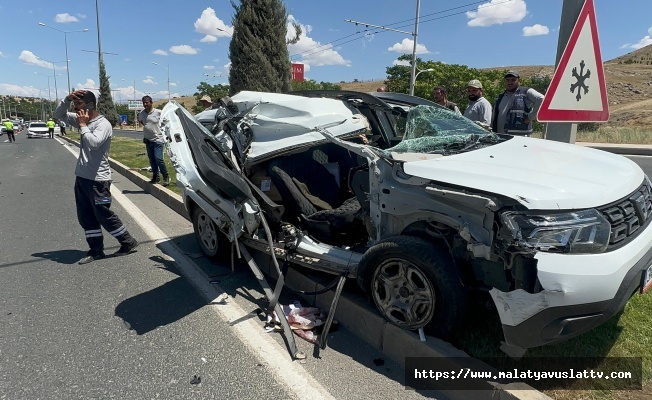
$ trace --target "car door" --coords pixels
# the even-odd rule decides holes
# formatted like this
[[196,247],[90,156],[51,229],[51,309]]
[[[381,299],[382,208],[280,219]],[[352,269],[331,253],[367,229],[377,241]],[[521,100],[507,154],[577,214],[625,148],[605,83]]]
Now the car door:
[[237,225],[243,224],[239,215],[240,205],[249,200],[256,202],[249,184],[232,158],[227,137],[216,138],[187,111],[175,101],[171,101],[162,109],[161,122],[161,127],[167,138],[167,151],[176,173],[177,182],[182,186],[185,195],[190,196],[208,213],[217,218],[208,207],[217,210],[223,215],[227,216],[232,224]]

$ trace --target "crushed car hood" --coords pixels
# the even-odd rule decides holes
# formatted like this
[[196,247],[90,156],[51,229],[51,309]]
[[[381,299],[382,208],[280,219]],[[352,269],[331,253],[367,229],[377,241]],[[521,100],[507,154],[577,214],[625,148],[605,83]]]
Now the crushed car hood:
[[619,200],[637,189],[643,183],[644,173],[636,163],[624,157],[597,150],[569,144],[540,139],[514,137],[505,142],[465,153],[431,159],[405,162],[404,169],[408,174],[440,182],[502,195],[516,200],[529,209],[538,210],[577,209],[601,206]]
[[249,114],[252,118],[250,125],[253,134],[253,138],[246,162],[253,163],[259,160],[284,151],[312,143],[325,140],[323,135],[312,129],[315,127],[332,124],[328,129],[330,133],[337,137],[364,131],[370,128],[366,118],[345,102],[337,99],[323,98],[309,98],[294,95],[246,91],[238,93],[231,98],[241,113],[250,110]]

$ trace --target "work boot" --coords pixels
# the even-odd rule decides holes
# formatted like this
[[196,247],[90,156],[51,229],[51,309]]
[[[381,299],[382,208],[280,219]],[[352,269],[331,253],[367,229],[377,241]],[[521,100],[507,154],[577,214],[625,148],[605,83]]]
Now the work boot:
[[154,176],[153,176],[151,180],[150,179],[149,183],[155,184],[160,182],[160,178],[156,175]]
[[167,175],[163,177],[163,180],[161,184],[166,187],[169,186],[170,182],[169,175],[168,177]]
[[93,262],[93,261],[105,258],[105,253],[103,252],[98,252],[88,251],[86,256],[78,261],[79,266],[80,265],[87,264]]
[[135,239],[133,237],[129,236],[130,240],[125,242],[121,242],[122,244],[120,248],[112,255],[115,256],[121,256],[130,254],[135,252],[136,250],[135,249],[139,246],[139,242]]

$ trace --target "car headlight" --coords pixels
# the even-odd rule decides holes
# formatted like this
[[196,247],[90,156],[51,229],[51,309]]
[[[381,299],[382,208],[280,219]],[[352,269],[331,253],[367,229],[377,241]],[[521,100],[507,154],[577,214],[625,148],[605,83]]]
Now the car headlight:
[[540,251],[562,253],[599,253],[605,251],[609,242],[611,227],[609,222],[595,209],[584,210],[565,213],[551,214],[542,214],[509,212],[502,214],[501,220],[511,232],[514,238],[523,245]]

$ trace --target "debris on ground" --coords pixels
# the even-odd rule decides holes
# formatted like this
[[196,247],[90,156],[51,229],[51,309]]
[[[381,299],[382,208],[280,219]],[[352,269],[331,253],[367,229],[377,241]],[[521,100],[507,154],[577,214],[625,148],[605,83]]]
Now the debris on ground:
[[201,377],[196,375],[195,374],[193,378],[190,382],[190,384],[200,384],[201,382]]
[[[314,328],[322,326],[326,316],[317,307],[303,307],[299,301],[292,304],[281,306],[291,328],[296,335],[313,344],[317,342],[318,336]],[[279,318],[274,311],[267,316],[267,321],[265,327],[265,332],[282,331]]]

